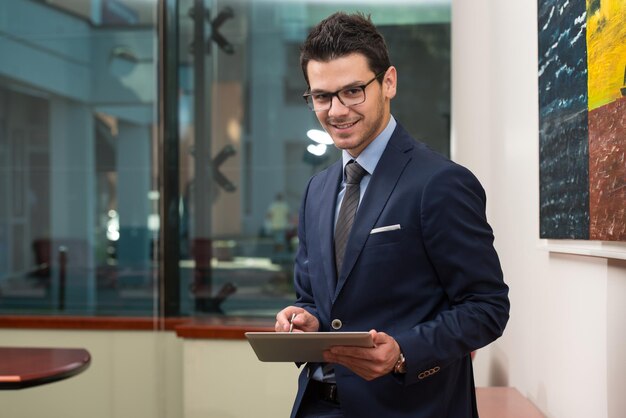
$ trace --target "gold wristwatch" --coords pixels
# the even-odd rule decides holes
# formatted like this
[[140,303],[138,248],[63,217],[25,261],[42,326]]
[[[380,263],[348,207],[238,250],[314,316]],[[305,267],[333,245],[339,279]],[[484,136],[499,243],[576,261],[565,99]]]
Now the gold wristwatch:
[[396,374],[404,374],[407,372],[406,367],[406,361],[404,356],[402,352],[401,351],[398,359],[394,367],[393,372]]

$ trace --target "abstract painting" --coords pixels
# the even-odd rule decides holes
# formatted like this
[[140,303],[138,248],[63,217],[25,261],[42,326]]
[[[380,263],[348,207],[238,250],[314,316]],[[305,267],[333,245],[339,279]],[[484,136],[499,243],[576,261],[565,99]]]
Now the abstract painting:
[[538,0],[539,59],[540,229],[540,238],[614,241],[626,241],[626,0]]

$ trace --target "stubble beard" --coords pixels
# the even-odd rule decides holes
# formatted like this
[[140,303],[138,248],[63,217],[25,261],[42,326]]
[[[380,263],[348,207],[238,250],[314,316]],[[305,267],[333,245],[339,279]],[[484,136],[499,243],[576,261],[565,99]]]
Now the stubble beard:
[[[353,140],[346,144],[344,140],[349,140],[351,135],[343,135],[340,133],[335,132],[336,138],[332,136],[333,141],[336,147],[349,152],[352,150],[359,150],[359,153],[369,145],[384,128],[382,125],[384,122],[384,103],[379,103],[375,116],[370,125],[364,127],[365,131]],[[326,120],[326,125],[339,125],[349,123],[358,120],[358,124],[366,124],[365,119],[362,114],[359,118],[331,119]]]

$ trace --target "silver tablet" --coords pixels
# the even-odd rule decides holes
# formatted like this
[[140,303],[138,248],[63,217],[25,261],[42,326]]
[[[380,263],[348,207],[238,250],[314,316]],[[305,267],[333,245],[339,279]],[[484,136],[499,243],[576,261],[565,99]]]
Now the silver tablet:
[[345,346],[374,347],[373,341],[369,332],[295,332],[291,333],[285,332],[246,332],[245,335],[260,361],[269,362],[323,362],[323,351],[333,346],[341,345]]

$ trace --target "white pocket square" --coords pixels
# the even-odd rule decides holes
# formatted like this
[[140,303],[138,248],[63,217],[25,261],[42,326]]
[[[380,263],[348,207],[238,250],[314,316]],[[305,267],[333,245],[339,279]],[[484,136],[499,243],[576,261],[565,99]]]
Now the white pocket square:
[[396,225],[392,225],[375,228],[371,230],[370,234],[374,234],[384,232],[402,229],[400,224],[394,224]]

